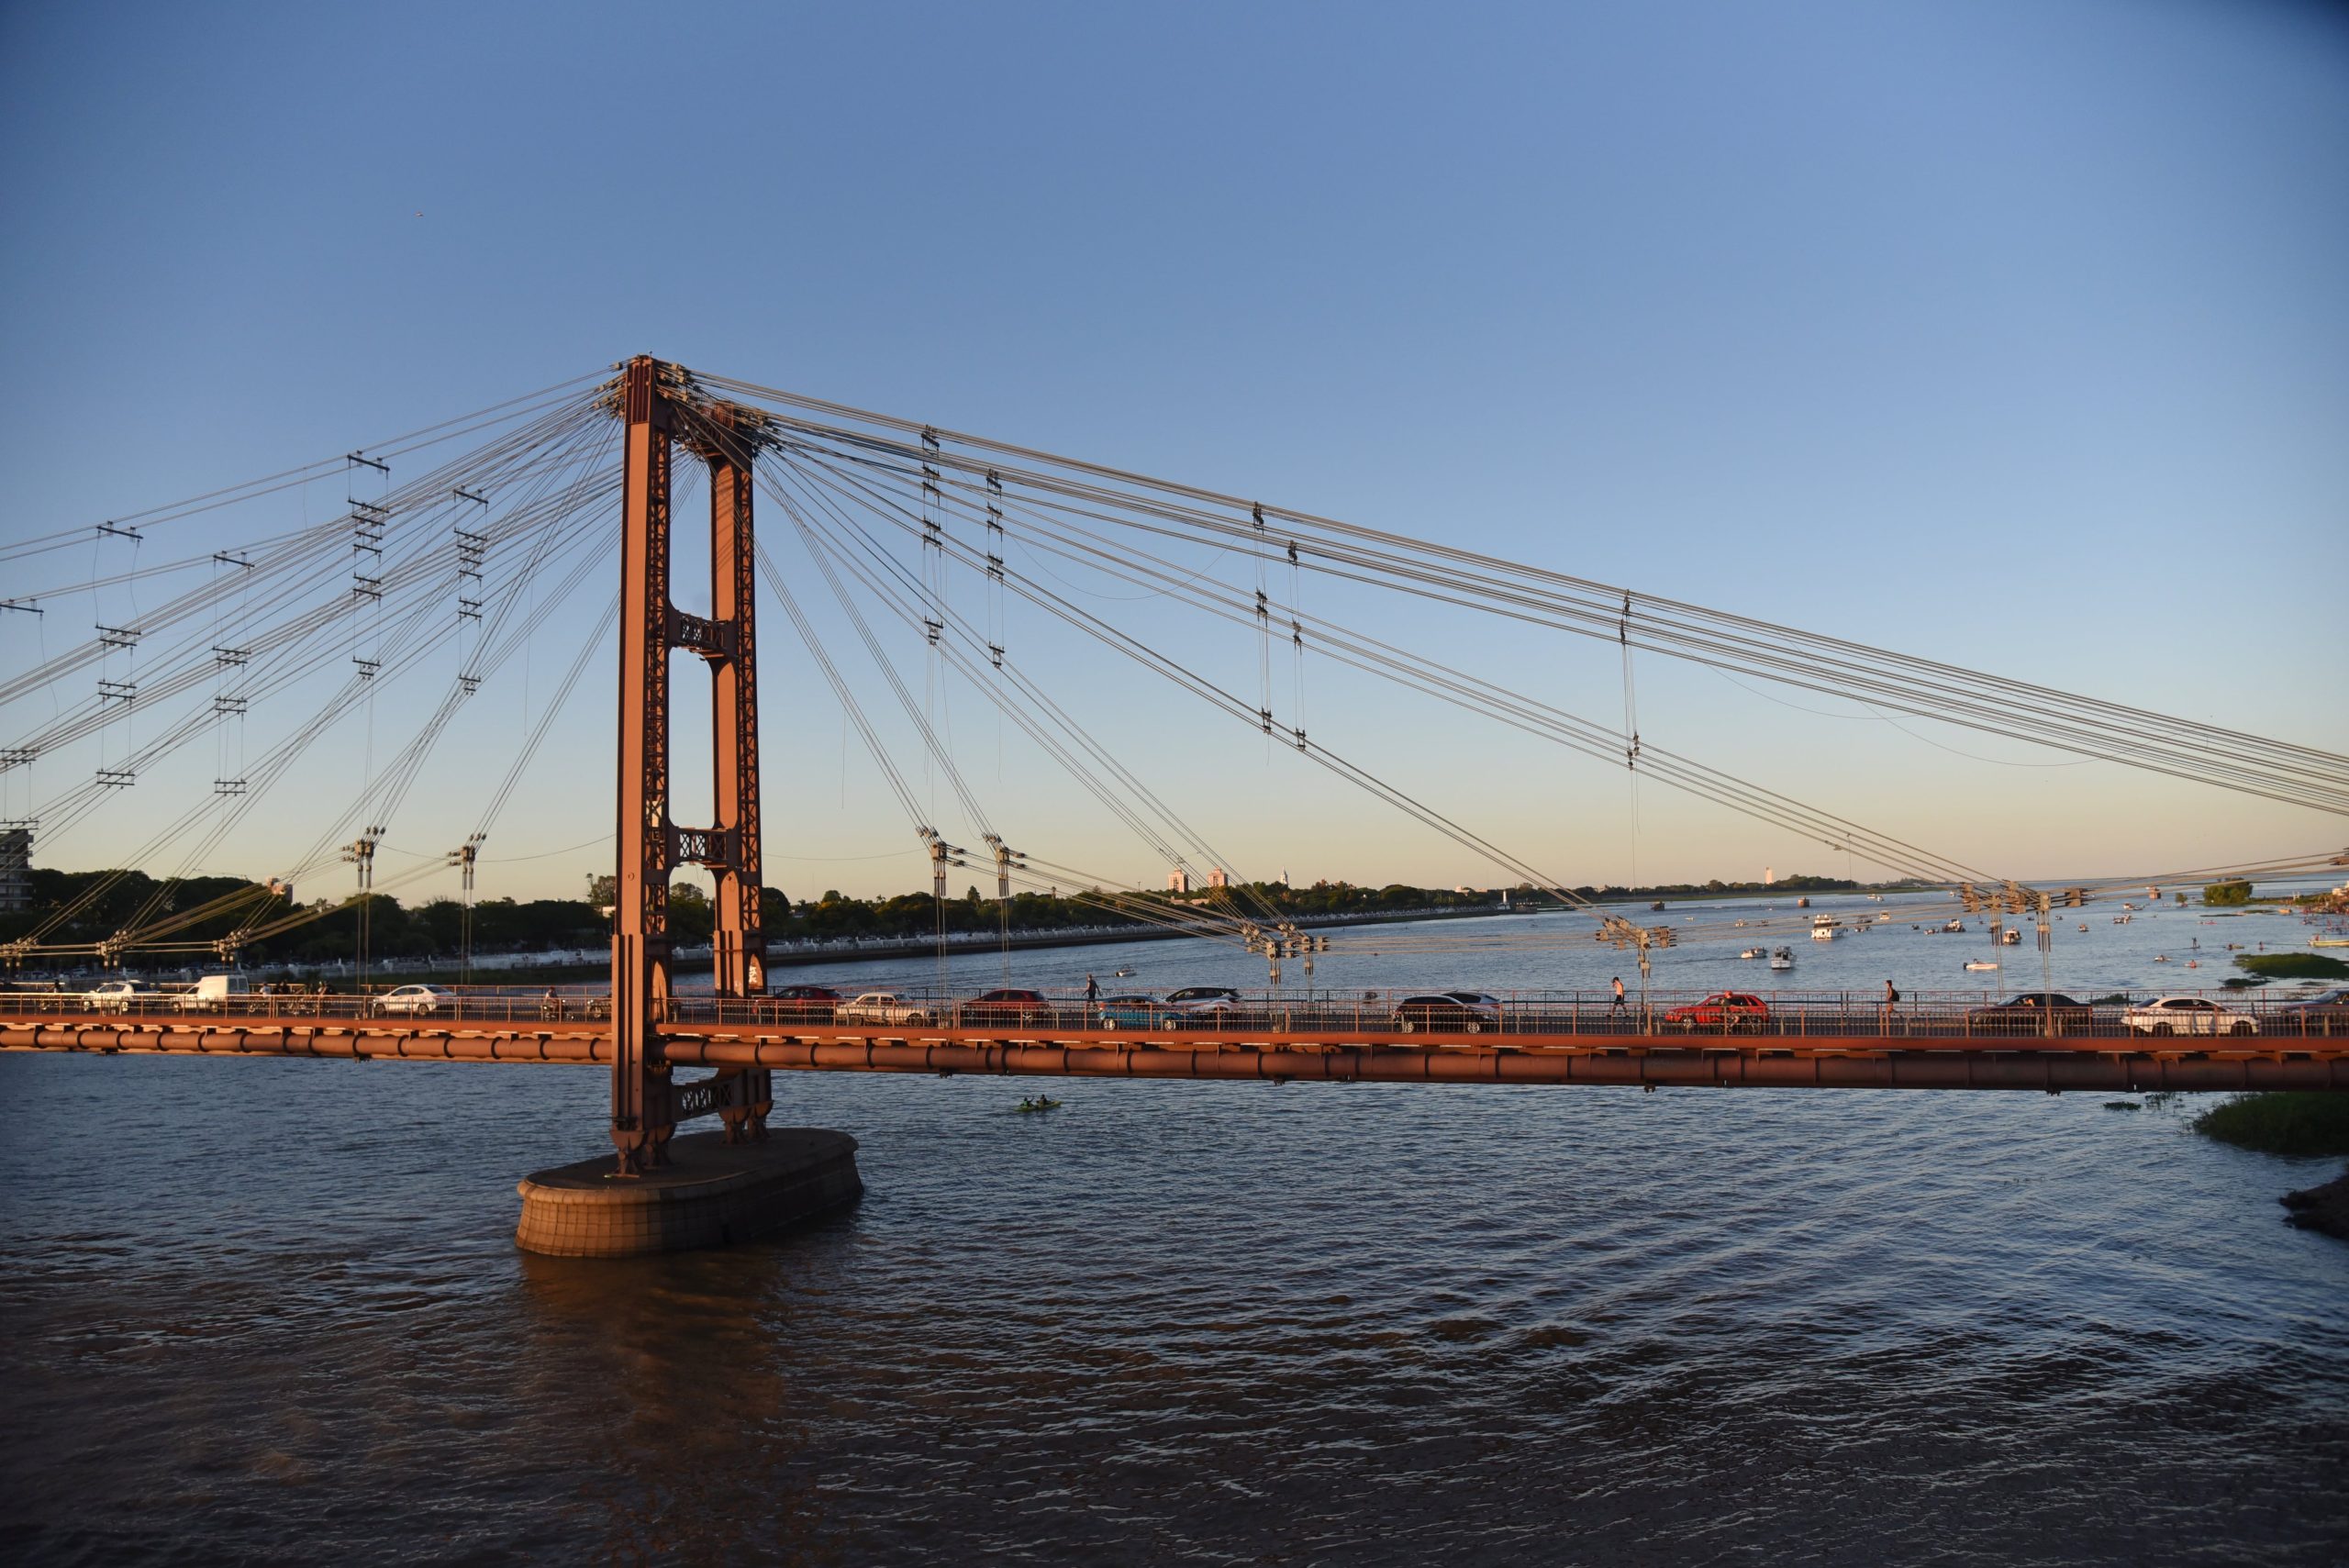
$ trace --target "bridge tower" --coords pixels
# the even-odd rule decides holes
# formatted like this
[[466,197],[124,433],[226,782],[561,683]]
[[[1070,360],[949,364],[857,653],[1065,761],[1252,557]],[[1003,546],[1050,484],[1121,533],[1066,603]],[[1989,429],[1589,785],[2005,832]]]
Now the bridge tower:
[[[640,355],[628,362],[617,384],[616,410],[625,423],[616,912],[612,955],[613,1094],[610,1129],[622,1174],[638,1175],[667,1162],[666,1146],[677,1120],[715,1110],[723,1119],[729,1143],[762,1140],[772,1103],[771,1074],[763,1069],[725,1071],[692,1084],[675,1083],[660,1047],[670,987],[667,894],[674,869],[685,862],[705,865],[716,877],[715,989],[720,998],[764,992],[753,589],[752,480],[761,427],[742,410],[696,396],[678,367]],[[714,681],[715,816],[708,828],[679,827],[671,817],[669,654],[683,647],[707,662]],[[713,617],[707,620],[678,611],[670,598],[672,465],[678,445],[709,467]]]

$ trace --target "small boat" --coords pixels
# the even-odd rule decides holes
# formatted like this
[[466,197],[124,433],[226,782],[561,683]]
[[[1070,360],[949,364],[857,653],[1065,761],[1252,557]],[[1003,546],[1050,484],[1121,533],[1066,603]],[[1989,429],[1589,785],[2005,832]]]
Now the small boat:
[[1975,972],[2000,970],[2001,965],[1998,961],[1967,961],[1964,966],[1965,970]]
[[1119,968],[1112,972],[1113,978],[1133,977],[1136,972],[1130,968]]
[[2321,948],[2349,948],[2349,937],[2317,936],[2310,938],[2310,945]]
[[1780,947],[1772,953],[1768,966],[1775,971],[1792,970],[1795,966],[1795,959],[1791,948]]
[[1033,1099],[1023,1099],[1016,1108],[1018,1112],[1024,1114],[1041,1112],[1061,1108],[1063,1103],[1042,1095]]
[[1940,929],[1944,933],[1957,933],[1964,932],[1966,929],[1962,918],[1951,918]]
[[2080,933],[2086,933],[2089,929],[2086,923],[2079,923],[2076,929]]
[[2001,938],[2002,945],[2016,946],[2021,944],[2021,935],[2020,929],[2009,928],[2002,932]]
[[1754,960],[1767,957],[1765,950],[1758,948],[1748,948],[1742,951],[1738,956],[1742,960]]

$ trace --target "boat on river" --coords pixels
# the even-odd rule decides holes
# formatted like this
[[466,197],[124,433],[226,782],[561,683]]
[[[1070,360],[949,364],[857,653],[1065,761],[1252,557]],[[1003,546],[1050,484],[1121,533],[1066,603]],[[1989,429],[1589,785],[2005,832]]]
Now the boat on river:
[[1772,953],[1768,966],[1775,971],[1791,971],[1795,966],[1795,959],[1791,948],[1780,947]]

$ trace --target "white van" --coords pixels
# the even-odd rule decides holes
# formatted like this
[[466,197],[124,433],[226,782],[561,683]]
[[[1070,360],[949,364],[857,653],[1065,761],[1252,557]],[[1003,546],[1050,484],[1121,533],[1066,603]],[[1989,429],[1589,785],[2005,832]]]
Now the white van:
[[232,1002],[241,1006],[253,995],[243,975],[212,974],[200,977],[194,987],[176,995],[173,1005],[177,1011],[226,1011]]

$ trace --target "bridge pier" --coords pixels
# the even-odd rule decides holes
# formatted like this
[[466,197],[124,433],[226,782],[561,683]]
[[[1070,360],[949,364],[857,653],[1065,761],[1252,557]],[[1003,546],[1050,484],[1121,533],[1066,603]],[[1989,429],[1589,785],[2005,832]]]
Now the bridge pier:
[[616,1179],[609,1158],[599,1156],[533,1173],[517,1185],[523,1203],[515,1240],[524,1251],[552,1256],[610,1258],[718,1247],[770,1238],[805,1221],[853,1202],[863,1190],[854,1160],[855,1140],[846,1133],[817,1129],[769,1129],[759,1141],[730,1141],[719,1131],[668,1139],[665,1162],[630,1180]]

